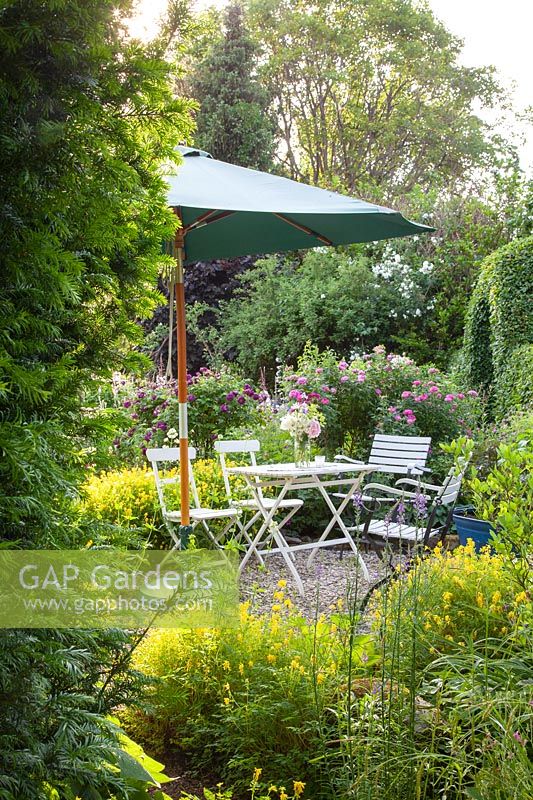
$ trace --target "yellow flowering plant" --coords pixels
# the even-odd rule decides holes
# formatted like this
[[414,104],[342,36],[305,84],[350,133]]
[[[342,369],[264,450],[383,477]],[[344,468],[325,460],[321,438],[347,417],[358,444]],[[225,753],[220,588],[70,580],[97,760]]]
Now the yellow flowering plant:
[[[303,783],[298,781],[293,787],[292,776],[299,775],[310,785],[320,780],[320,765],[312,761],[325,746],[319,730],[326,720],[333,738],[336,734],[336,720],[326,711],[337,702],[340,686],[346,683],[348,656],[348,633],[345,625],[320,617],[312,623],[297,615],[286,601],[284,582],[280,581],[276,594],[279,602],[274,604],[279,609],[261,616],[251,615],[248,603],[242,604],[239,625],[232,629],[183,631],[153,630],[133,655],[133,667],[156,681],[148,699],[149,713],[126,711],[123,715],[124,726],[141,740],[149,743],[155,753],[173,747],[186,750],[196,768],[216,769],[221,778],[244,791],[260,755],[266,785],[292,787],[282,790],[289,796],[303,794]],[[351,669],[354,676],[364,676],[376,661],[370,635],[353,636]]]
[[518,631],[517,624],[531,603],[528,593],[518,591],[507,570],[504,556],[492,553],[488,547],[477,554],[472,540],[465,546],[447,552],[439,545],[431,555],[415,564],[414,568],[372,598],[370,605],[374,630],[381,633],[389,653],[393,653],[408,670],[414,658],[416,668],[421,668],[439,656],[453,652],[479,640],[490,638],[505,638]]

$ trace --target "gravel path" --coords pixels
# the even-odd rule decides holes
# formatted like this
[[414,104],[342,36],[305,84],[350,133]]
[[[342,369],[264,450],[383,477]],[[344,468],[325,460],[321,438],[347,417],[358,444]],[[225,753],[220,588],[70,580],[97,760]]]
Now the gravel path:
[[295,553],[296,566],[304,584],[305,598],[300,595],[281,555],[266,556],[264,568],[254,559],[249,562],[241,576],[241,598],[251,602],[251,610],[257,613],[270,611],[273,601],[273,595],[280,579],[286,580],[285,595],[291,599],[296,609],[308,619],[313,619],[317,612],[328,614],[339,600],[343,601],[345,608],[348,598],[359,603],[373,585],[385,575],[388,567],[375,552],[363,552],[362,556],[370,572],[370,581],[365,580],[358,565],[358,560],[352,552],[344,551],[340,559],[340,550],[332,549],[318,551],[311,568],[306,565],[309,552]]

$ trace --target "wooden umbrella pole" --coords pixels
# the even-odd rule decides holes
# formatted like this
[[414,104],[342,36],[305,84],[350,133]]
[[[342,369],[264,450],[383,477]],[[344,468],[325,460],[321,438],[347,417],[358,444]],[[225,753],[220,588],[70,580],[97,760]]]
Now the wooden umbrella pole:
[[177,372],[178,384],[179,419],[180,480],[181,516],[181,526],[190,526],[189,483],[188,433],[187,406],[188,387],[187,382],[186,332],[184,279],[183,265],[184,257],[184,234],[182,226],[176,232],[176,249],[177,263],[175,289],[176,303]]

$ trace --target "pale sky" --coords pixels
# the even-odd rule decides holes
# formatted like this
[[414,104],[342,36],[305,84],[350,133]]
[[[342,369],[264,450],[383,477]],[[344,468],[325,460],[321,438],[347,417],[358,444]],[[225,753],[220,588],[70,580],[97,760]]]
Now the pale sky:
[[[533,46],[531,36],[533,28],[533,0],[442,0],[430,0],[430,4],[436,14],[452,32],[464,40],[464,48],[461,61],[468,66],[494,65],[506,87],[511,88],[515,108],[521,110],[533,105]],[[167,4],[167,0],[139,0],[137,13],[130,28],[135,36],[149,36],[157,30],[157,23]],[[521,147],[523,166],[533,170],[533,125],[527,131],[523,128],[523,133],[528,133],[528,142]],[[214,5],[221,7],[226,4],[225,0],[197,0],[196,4],[198,8]]]

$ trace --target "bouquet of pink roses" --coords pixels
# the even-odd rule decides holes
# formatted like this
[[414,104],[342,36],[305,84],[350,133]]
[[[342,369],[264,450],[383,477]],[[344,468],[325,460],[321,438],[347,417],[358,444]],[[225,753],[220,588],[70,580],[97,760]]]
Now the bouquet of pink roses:
[[316,438],[321,434],[321,427],[319,419],[311,413],[308,405],[304,403],[302,404],[293,406],[289,409],[288,413],[283,416],[280,422],[281,430],[289,432],[292,437],[296,439],[307,437],[311,439]]

